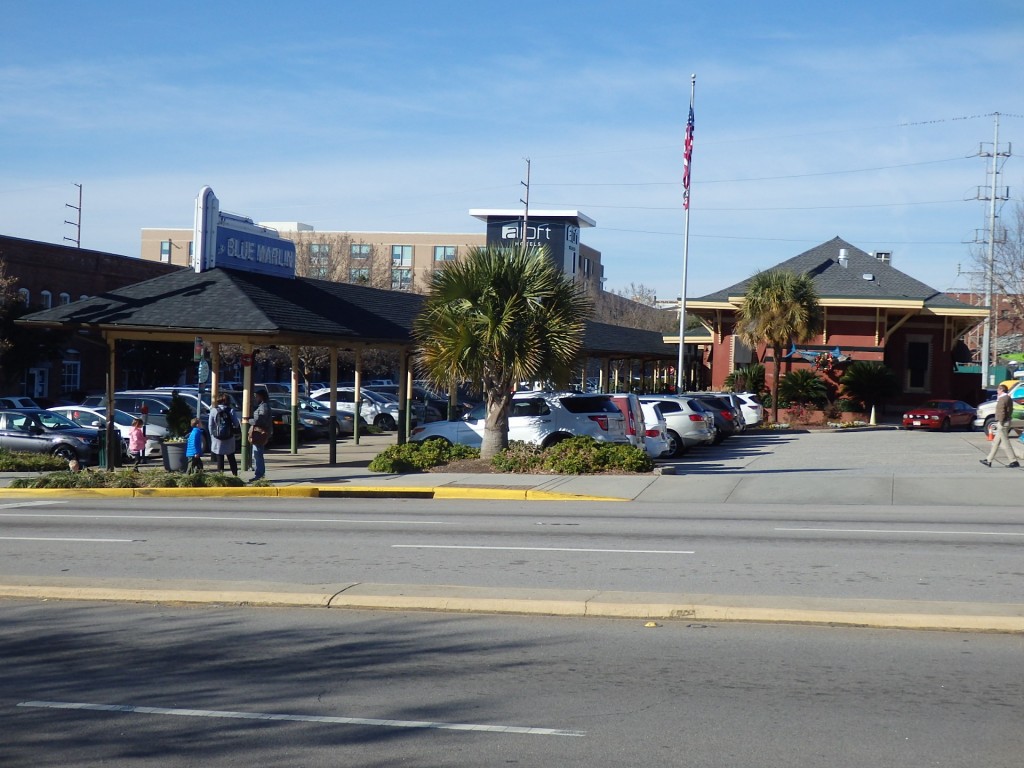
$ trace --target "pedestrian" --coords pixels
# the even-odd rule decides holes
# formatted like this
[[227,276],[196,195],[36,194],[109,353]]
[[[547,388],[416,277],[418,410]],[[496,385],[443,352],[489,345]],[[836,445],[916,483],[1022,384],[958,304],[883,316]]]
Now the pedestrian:
[[234,413],[227,395],[222,394],[217,398],[215,408],[210,411],[208,422],[208,427],[211,438],[210,452],[216,461],[217,472],[223,472],[226,456],[232,475],[238,476],[238,468],[235,454],[235,430],[239,427],[237,418]]
[[1013,408],[1013,402],[1009,395],[1008,388],[1003,384],[999,384],[997,391],[997,398],[995,410],[995,436],[987,458],[979,461],[984,465],[990,467],[999,447],[1002,446],[1008,459],[1007,468],[1020,467],[1019,461],[1009,434]]
[[257,390],[255,394],[257,405],[252,414],[249,431],[249,441],[252,447],[252,455],[254,475],[252,480],[257,481],[265,477],[265,450],[272,437],[273,431],[273,418],[271,409],[267,401],[267,393],[263,390]]
[[191,430],[188,436],[186,446],[186,456],[189,460],[188,474],[202,472],[204,468],[202,457],[204,446],[204,436],[200,418],[193,418],[191,421]]
[[144,421],[140,418],[133,418],[129,433],[128,442],[129,455],[134,459],[134,466],[137,470],[140,464],[145,462],[145,454],[147,439],[143,427]]

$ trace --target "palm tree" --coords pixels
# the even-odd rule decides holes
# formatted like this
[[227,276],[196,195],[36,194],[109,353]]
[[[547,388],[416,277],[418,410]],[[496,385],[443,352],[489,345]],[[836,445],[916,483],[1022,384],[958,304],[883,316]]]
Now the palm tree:
[[855,361],[848,366],[840,381],[844,388],[844,392],[865,405],[874,408],[876,404],[900,392],[900,383],[895,373],[882,362],[874,361]]
[[743,343],[753,348],[764,342],[773,352],[772,421],[778,421],[778,393],[781,359],[784,348],[792,342],[804,343],[822,330],[823,318],[816,289],[810,276],[782,270],[770,270],[756,273],[748,283],[746,293],[736,315],[736,334]]
[[552,263],[545,249],[520,246],[510,248],[489,246],[472,248],[466,256],[433,273],[423,308],[412,329],[418,344],[418,365],[430,379],[446,388],[454,382],[467,381],[486,398],[486,421],[481,457],[488,460],[508,446],[508,407],[518,382],[547,378],[563,384],[568,379],[571,366],[582,347],[585,323],[592,306],[579,285],[572,282]]

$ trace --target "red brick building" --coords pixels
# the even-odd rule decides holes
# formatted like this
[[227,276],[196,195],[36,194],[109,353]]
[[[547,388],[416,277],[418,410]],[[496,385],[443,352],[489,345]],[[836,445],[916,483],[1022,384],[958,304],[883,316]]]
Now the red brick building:
[[[872,360],[884,362],[898,377],[903,391],[893,406],[915,403],[930,397],[953,397],[976,402],[981,385],[977,375],[955,374],[955,361],[965,362],[971,356],[963,341],[965,335],[986,317],[987,310],[957,300],[893,268],[890,253],[867,253],[837,237],[773,267],[812,276],[824,313],[824,331],[809,342],[798,345],[798,353],[785,355],[780,375],[799,367],[815,366],[814,356],[821,353],[837,353],[835,366],[823,375],[834,384],[842,374],[843,360]],[[751,351],[735,335],[735,317],[746,291],[746,280],[705,296],[687,301],[687,311],[698,317],[712,338],[702,349],[706,378],[712,388],[720,388],[728,374],[753,362],[765,363],[767,377],[772,377],[771,350],[762,346]]]
[[[14,280],[14,291],[31,312],[72,303],[78,300],[175,271],[180,267],[96,251],[5,236],[0,235],[0,259],[8,276]],[[22,378],[11,382],[12,376],[3,375],[7,381],[5,394],[16,394],[57,401],[67,392],[103,389],[107,362],[106,344],[98,336],[79,334],[73,341],[60,345],[56,357],[43,360],[30,360]]]

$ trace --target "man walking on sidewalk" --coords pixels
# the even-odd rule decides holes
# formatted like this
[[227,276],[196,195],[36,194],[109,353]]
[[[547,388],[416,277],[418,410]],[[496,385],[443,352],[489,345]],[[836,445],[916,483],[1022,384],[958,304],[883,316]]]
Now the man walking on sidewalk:
[[1007,468],[1020,467],[1009,432],[1012,415],[1013,405],[1007,388],[1004,384],[1000,384],[997,391],[998,395],[995,410],[995,436],[987,458],[979,461],[990,468],[1000,445],[1002,446],[1008,459]]

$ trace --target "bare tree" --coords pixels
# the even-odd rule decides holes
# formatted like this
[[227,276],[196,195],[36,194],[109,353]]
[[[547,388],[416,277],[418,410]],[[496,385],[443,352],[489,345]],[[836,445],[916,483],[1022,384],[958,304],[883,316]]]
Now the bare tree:
[[[1024,203],[1018,202],[1006,218],[1004,227],[997,226],[996,241],[993,249],[992,282],[992,326],[998,328],[1001,335],[1024,333]],[[972,250],[972,260],[977,274],[983,277],[980,285],[984,286],[984,276],[988,275],[989,261],[989,250],[986,245]],[[979,293],[986,293],[983,287]]]

